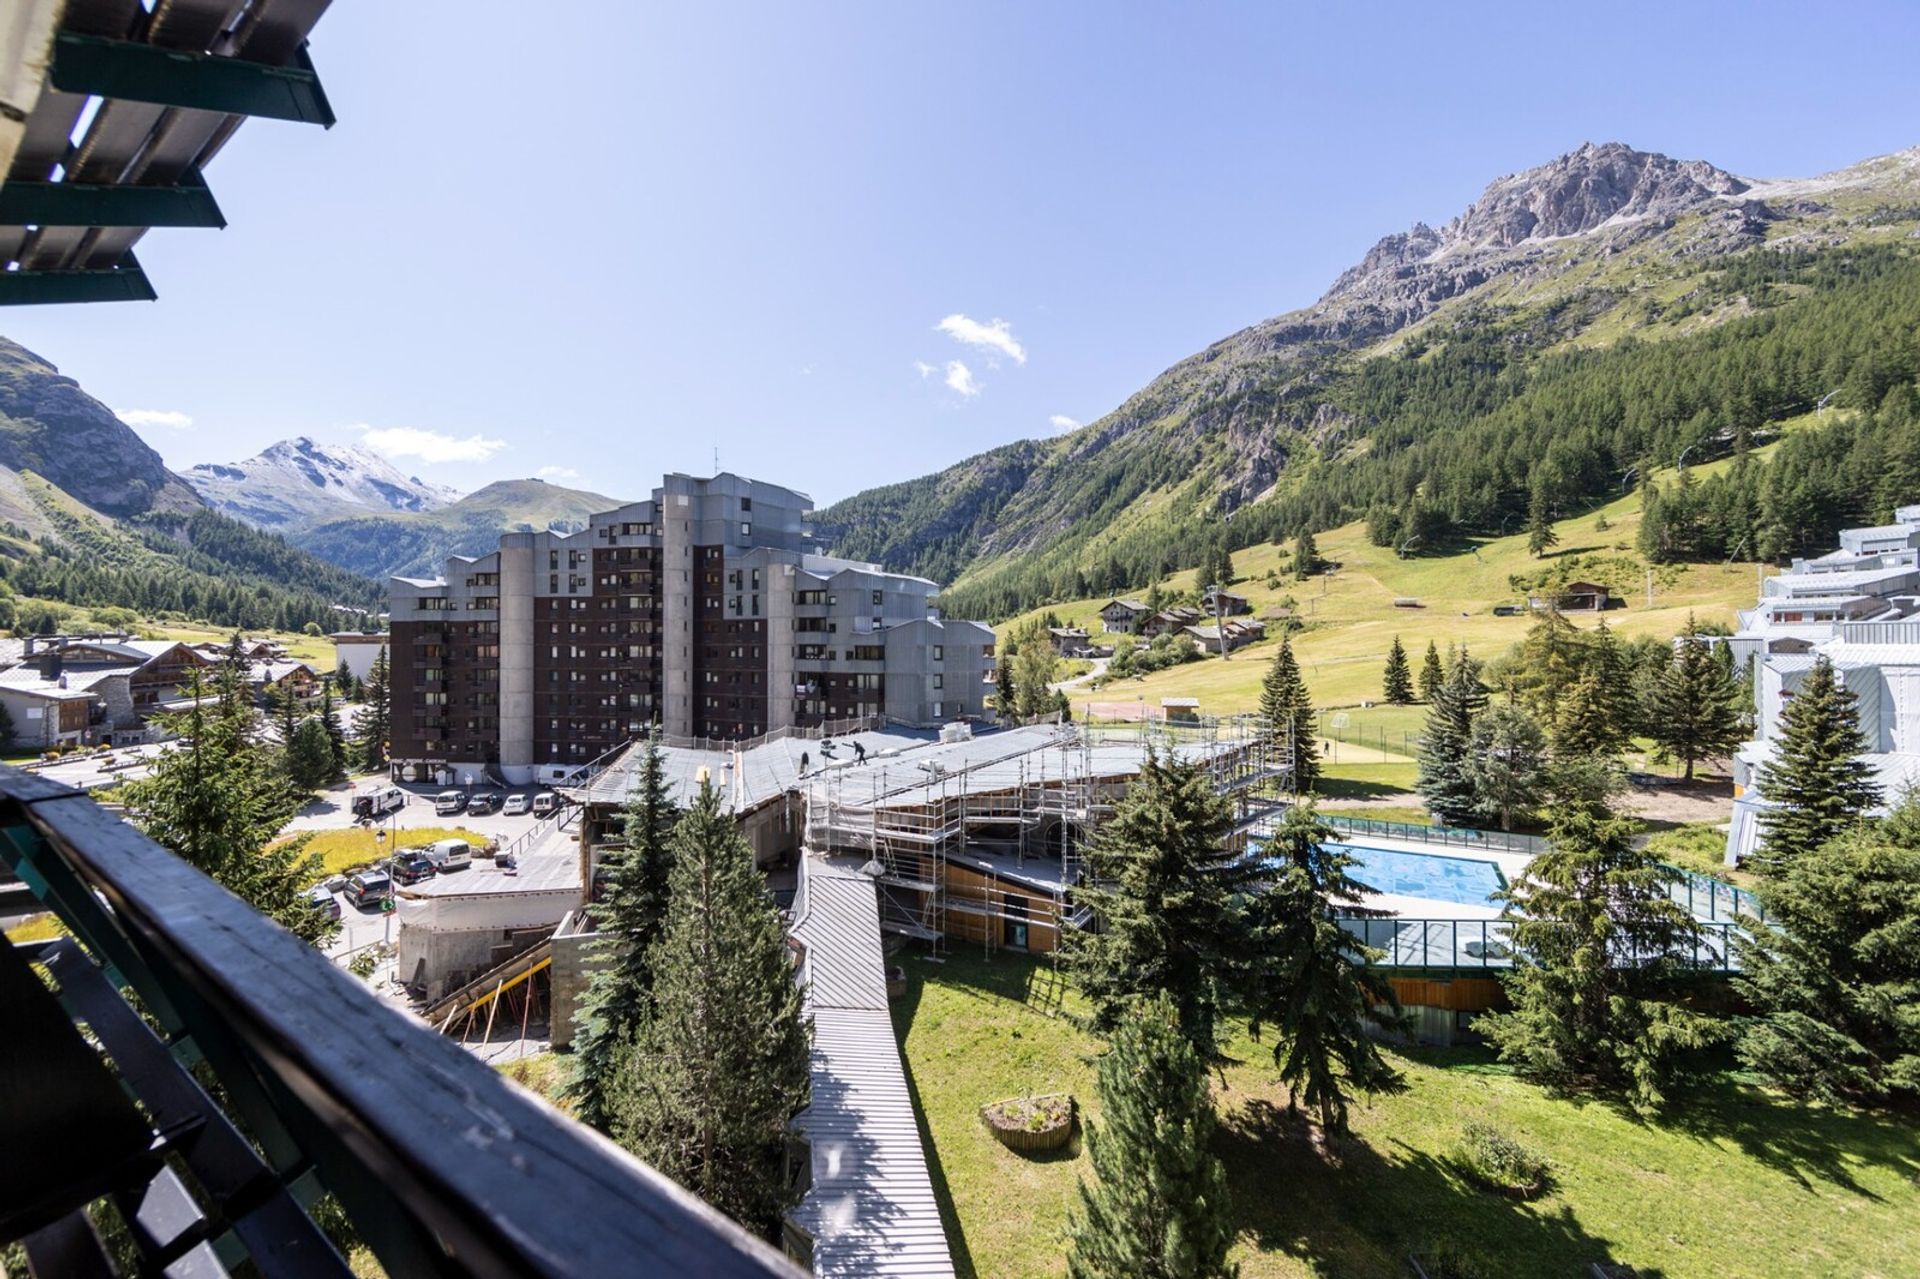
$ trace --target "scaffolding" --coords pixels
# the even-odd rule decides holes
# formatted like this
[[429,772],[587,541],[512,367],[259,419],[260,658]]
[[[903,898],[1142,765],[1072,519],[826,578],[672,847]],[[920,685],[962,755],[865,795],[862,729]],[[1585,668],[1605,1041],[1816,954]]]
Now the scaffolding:
[[1063,930],[1085,922],[1071,897],[1085,874],[1086,848],[1151,754],[1200,763],[1218,792],[1234,797],[1238,825],[1271,800],[1289,775],[1289,752],[1256,715],[1173,721],[1060,724],[1038,742],[1031,732],[995,751],[996,737],[982,738],[950,765],[939,758],[887,760],[869,768],[831,768],[809,781],[804,846],[813,852],[865,855],[864,870],[879,887],[882,928],[941,947],[953,939],[978,940],[988,951],[1012,938],[1032,949],[1054,949]]

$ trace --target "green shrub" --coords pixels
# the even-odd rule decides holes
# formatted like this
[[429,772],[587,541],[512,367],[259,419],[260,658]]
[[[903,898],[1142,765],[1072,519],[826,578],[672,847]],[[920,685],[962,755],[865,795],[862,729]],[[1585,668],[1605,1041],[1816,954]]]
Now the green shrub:
[[1455,1161],[1471,1180],[1489,1189],[1523,1198],[1531,1198],[1546,1187],[1550,1170],[1548,1162],[1496,1127],[1479,1121],[1469,1121],[1464,1126]]
[[1450,1236],[1441,1236],[1416,1256],[1422,1273],[1429,1279],[1493,1279],[1498,1272],[1490,1266],[1485,1256],[1472,1246]]

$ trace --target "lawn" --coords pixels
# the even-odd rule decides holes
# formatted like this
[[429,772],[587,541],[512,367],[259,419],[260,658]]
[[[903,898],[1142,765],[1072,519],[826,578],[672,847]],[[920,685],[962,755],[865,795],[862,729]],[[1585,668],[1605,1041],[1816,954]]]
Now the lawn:
[[[360,827],[311,833],[307,837],[307,850],[322,856],[324,875],[334,875],[350,868],[368,864],[387,855],[387,846],[376,840],[374,831]],[[477,847],[484,847],[491,838],[474,831],[457,827],[416,827],[397,830],[393,847],[401,849],[423,846],[444,839],[463,839]]]
[[1342,805],[1358,801],[1406,801],[1405,807],[1420,807],[1414,788],[1418,767],[1414,761],[1371,763],[1339,763],[1329,758],[1323,765],[1318,793],[1327,808],[1338,810]]
[[[1482,1252],[1487,1275],[1583,1277],[1589,1262],[1611,1258],[1665,1279],[1751,1274],[1802,1276],[1910,1274],[1920,1247],[1920,1129],[1911,1123],[1794,1106],[1750,1083],[1725,1074],[1683,1098],[1669,1122],[1647,1125],[1602,1104],[1556,1099],[1513,1077],[1480,1049],[1420,1050],[1396,1056],[1410,1087],[1354,1112],[1355,1136],[1329,1165],[1285,1118],[1285,1092],[1273,1082],[1269,1050],[1242,1037],[1233,1044],[1218,1095],[1223,1118],[1215,1148],[1227,1165],[1239,1227],[1235,1255],[1245,1276],[1405,1276],[1407,1255],[1446,1235]],[[999,1147],[977,1118],[980,1104],[1028,1092],[1071,1090],[1092,1115],[1095,1041],[1049,1009],[1078,1003],[1045,963],[962,948],[939,963],[908,957],[909,991],[895,1006],[895,1021],[923,1122],[934,1182],[961,1276],[1036,1276],[1064,1274],[1064,1230],[1077,1179],[1087,1167],[1079,1142],[1053,1159],[1028,1159]],[[1462,1122],[1474,1117],[1496,1124],[1552,1160],[1554,1184],[1537,1202],[1520,1203],[1472,1189],[1449,1162]]]

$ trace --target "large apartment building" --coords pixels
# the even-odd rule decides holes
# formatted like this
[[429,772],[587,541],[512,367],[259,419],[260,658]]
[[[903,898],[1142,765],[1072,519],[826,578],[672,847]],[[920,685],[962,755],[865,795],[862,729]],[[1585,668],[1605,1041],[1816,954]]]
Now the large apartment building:
[[725,473],[707,479],[670,473],[650,499],[593,516],[585,530],[506,533],[494,554],[448,559],[442,578],[391,578],[392,758],[415,775],[497,773],[515,783],[563,775],[658,722],[669,736],[738,739],[866,715],[926,726],[984,714],[995,636],[983,623],[939,619],[934,582],[819,553],[805,518],[812,500],[790,489]]

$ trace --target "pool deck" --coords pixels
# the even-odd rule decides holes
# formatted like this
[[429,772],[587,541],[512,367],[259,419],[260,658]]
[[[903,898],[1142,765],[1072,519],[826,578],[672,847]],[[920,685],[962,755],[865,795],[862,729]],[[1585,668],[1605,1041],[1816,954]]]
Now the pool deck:
[[[1454,845],[1438,846],[1420,841],[1386,836],[1362,835],[1345,836],[1344,831],[1336,841],[1355,848],[1383,850],[1429,857],[1488,862],[1494,864],[1509,884],[1520,878],[1531,858],[1528,854],[1494,849],[1478,849]],[[1463,903],[1442,899],[1376,892],[1359,904],[1371,909],[1384,910],[1404,918],[1478,920],[1498,918],[1502,910],[1496,903]]]

